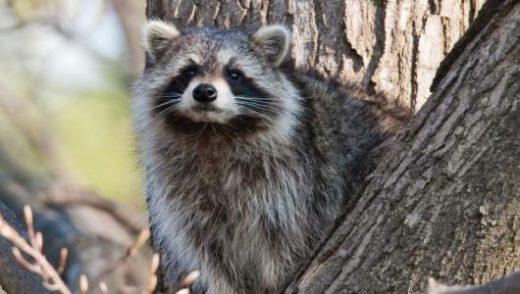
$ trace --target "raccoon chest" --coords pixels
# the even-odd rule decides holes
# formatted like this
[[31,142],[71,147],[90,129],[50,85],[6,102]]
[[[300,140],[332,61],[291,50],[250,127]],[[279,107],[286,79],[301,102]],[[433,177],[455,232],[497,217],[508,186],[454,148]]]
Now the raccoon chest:
[[204,231],[219,232],[220,236],[240,242],[249,235],[248,232],[257,232],[265,234],[267,238],[273,231],[282,229],[287,232],[298,231],[301,227],[301,216],[305,214],[305,199],[309,197],[312,184],[301,171],[305,169],[287,164],[260,161],[253,164],[235,163],[221,164],[220,168],[210,169],[199,167],[196,174],[182,173],[177,182],[173,186],[173,197],[183,207],[198,219],[199,228],[205,227]]

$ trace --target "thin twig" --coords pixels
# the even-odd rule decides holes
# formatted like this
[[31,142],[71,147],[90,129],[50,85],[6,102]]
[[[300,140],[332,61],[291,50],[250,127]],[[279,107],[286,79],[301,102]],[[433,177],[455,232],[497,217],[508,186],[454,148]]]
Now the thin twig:
[[34,229],[33,220],[33,214],[31,208],[27,205],[25,205],[23,209],[25,219],[26,223],[28,236],[30,241],[30,244],[34,247],[35,247],[36,241],[36,237]]
[[100,284],[99,282],[99,287],[102,293],[108,293],[108,287],[106,283],[105,282],[101,282]]
[[129,258],[135,255],[142,246],[145,245],[150,235],[149,229],[143,229],[135,241],[126,249],[124,254],[111,264],[97,276],[93,279],[91,284],[100,286],[101,283],[112,273],[119,267],[128,261]]
[[180,288],[187,288],[191,286],[199,277],[201,272],[196,270],[191,272],[180,282]]
[[157,273],[159,267],[160,259],[159,254],[155,253],[152,258],[150,269],[151,274],[148,286],[145,290],[144,292],[145,294],[149,294],[153,293],[157,285],[158,280]]
[[180,282],[178,288],[182,288],[175,293],[176,294],[189,294],[191,293],[190,288],[193,283],[198,279],[200,275],[200,271],[195,270],[191,272]]
[[60,261],[58,269],[58,272],[61,276],[65,271],[65,270],[68,258],[68,249],[66,248],[62,248],[60,252]]
[[[29,206],[25,206],[24,209],[25,219],[30,237],[32,246],[12,227],[7,223],[0,213],[0,234],[14,245],[13,250],[13,254],[17,261],[28,270],[41,276],[43,280],[43,286],[52,291],[58,291],[64,294],[70,294],[71,292],[58,273],[42,253],[43,239],[40,234],[34,232],[32,215],[32,211]],[[34,262],[30,262],[22,256],[22,252],[34,259]]]
[[82,274],[80,277],[79,283],[80,285],[80,290],[82,294],[86,294],[88,290],[89,286],[88,280],[86,275]]

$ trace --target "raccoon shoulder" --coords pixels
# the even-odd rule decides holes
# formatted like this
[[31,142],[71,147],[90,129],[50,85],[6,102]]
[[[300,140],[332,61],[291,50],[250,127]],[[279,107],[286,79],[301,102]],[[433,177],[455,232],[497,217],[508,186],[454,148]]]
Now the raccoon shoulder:
[[[286,72],[288,77],[298,90],[302,99],[303,113],[300,135],[307,134],[307,144],[314,146],[314,151],[318,153],[320,158],[340,164],[343,172],[355,182],[354,178],[361,178],[381,160],[381,156],[391,147],[392,140],[387,140],[400,130],[411,115],[411,111],[406,107],[379,94],[372,94],[358,86],[354,84],[341,84],[333,79],[325,79],[321,75],[311,71],[294,70]],[[377,146],[377,152],[373,151]]]
[[304,108],[310,115],[320,119],[323,123],[327,123],[332,130],[342,126],[338,123],[346,123],[350,122],[347,127],[357,127],[379,133],[385,137],[395,134],[410,118],[412,114],[411,109],[395,99],[391,99],[380,93],[371,93],[360,86],[354,83],[349,82],[341,83],[332,78],[324,78],[319,72],[312,70],[291,69],[283,68],[287,76],[300,92],[303,102]]

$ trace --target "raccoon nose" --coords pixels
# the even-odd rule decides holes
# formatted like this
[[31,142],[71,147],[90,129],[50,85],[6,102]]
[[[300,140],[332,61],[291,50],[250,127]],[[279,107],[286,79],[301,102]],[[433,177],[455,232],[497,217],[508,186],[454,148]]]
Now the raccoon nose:
[[217,96],[217,89],[213,86],[209,84],[199,84],[193,91],[193,98],[197,101],[201,102],[206,103],[216,100]]

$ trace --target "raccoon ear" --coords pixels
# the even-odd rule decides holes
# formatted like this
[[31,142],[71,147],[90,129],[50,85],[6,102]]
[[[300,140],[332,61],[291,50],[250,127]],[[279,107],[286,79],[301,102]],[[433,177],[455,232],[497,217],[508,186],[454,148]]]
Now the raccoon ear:
[[144,46],[147,53],[154,59],[161,55],[167,48],[170,43],[181,35],[175,25],[171,23],[159,20],[150,20],[145,24],[143,29],[144,41]]
[[291,39],[291,34],[289,29],[282,25],[271,25],[262,27],[255,32],[252,36],[252,40],[253,46],[271,62],[275,67],[280,65],[283,61],[287,55]]

